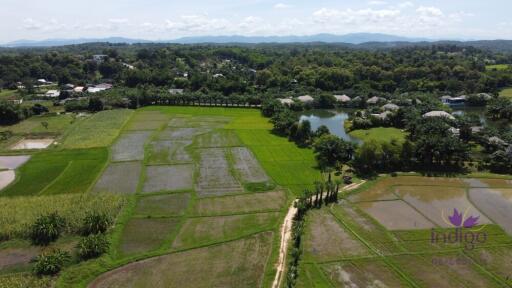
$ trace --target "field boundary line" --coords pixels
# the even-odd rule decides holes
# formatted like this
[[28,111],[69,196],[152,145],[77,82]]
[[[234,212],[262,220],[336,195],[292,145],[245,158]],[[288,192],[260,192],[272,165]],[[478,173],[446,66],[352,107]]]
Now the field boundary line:
[[72,160],[70,161],[69,161],[65,168],[62,170],[60,174],[47,185],[38,193],[35,195],[44,195],[44,192],[50,188],[48,187],[50,187],[58,181],[66,171],[67,170],[69,169],[74,161]]

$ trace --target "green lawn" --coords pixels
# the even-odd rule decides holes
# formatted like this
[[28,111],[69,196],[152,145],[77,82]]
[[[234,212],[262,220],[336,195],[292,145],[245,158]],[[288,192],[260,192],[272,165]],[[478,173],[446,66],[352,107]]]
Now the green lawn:
[[495,70],[499,71],[508,69],[511,66],[508,64],[498,64],[494,65],[488,65],[486,66],[486,70],[489,71]]
[[300,148],[294,143],[287,140],[289,139],[271,133],[272,126],[268,119],[261,116],[260,110],[255,109],[239,108],[201,107],[149,107],[142,109],[145,111],[159,111],[165,113],[176,115],[209,116],[218,116],[231,117],[234,119],[223,128],[228,129],[233,129],[246,147],[250,148],[262,166],[275,183],[288,188],[297,195],[302,192],[304,188],[309,187],[317,180],[321,180],[321,172],[317,169],[317,165],[312,149]]
[[507,97],[507,98],[512,99],[512,88],[507,88],[505,89],[500,92],[500,96]]
[[66,134],[61,147],[69,149],[80,148],[105,147],[111,145],[114,140],[119,134],[121,129],[134,112],[131,110],[111,110],[97,113],[82,121],[76,125]]
[[96,148],[98,149],[79,150],[47,151],[36,154],[24,165],[17,172],[17,180],[10,186],[0,193],[0,196],[7,196],[63,194],[74,193],[82,193],[88,190],[89,186],[93,183],[106,162],[108,157],[108,151],[104,148]]
[[13,90],[3,89],[4,90],[0,90],[0,99],[5,99],[9,98],[13,96],[17,96],[18,95],[18,91],[17,90]]
[[[73,115],[61,114],[63,115],[47,116],[34,116],[26,120],[21,122],[14,125],[6,126],[0,126],[0,131],[10,131],[16,134],[26,135],[31,134],[63,134],[66,130],[75,120]],[[44,122],[48,123],[47,129],[41,124]]]
[[378,128],[374,128],[367,130],[355,130],[350,132],[349,134],[354,137],[359,139],[365,142],[372,140],[387,142],[389,142],[395,139],[402,143],[405,141],[406,134],[399,129],[393,128],[386,128],[380,127]]

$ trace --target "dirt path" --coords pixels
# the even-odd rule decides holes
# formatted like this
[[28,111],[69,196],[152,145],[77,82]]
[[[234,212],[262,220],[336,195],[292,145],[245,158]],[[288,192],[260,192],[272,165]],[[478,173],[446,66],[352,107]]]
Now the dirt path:
[[[283,277],[286,265],[286,258],[292,230],[293,219],[296,215],[297,209],[294,205],[296,201],[294,201],[290,207],[284,220],[283,224],[281,228],[281,239],[279,253],[279,259],[278,259],[276,275],[271,288],[279,288],[282,282]],[[367,181],[362,180],[362,182],[350,184],[341,189],[340,193],[356,189]]]

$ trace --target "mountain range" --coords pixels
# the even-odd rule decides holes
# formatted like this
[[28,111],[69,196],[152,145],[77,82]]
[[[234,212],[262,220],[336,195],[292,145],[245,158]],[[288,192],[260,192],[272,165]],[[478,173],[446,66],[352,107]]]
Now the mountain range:
[[246,44],[267,43],[313,43],[317,42],[330,43],[336,43],[359,44],[369,42],[412,42],[433,41],[435,40],[424,38],[413,38],[386,34],[374,33],[353,33],[344,35],[324,34],[319,34],[304,36],[243,36],[239,35],[223,36],[209,36],[185,37],[172,40],[153,40],[155,41],[119,37],[99,38],[58,39],[34,40],[19,40],[3,44],[2,47],[46,47],[70,45],[76,45],[88,43],[108,42],[117,44],[122,43],[128,44],[143,43],[165,43],[188,44],[213,43],[225,44],[230,43],[242,43]]

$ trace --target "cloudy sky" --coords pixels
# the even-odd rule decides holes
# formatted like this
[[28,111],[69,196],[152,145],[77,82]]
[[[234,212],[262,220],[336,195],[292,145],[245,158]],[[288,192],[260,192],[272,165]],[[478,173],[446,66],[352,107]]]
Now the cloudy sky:
[[359,32],[373,32],[394,34],[403,36],[426,37],[438,39],[512,39],[512,19],[509,14],[512,9],[512,0],[371,0],[367,1],[345,0],[274,0],[241,0],[237,1],[219,0],[190,0],[186,1],[156,0],[0,0],[0,43],[23,39],[39,40],[51,38],[82,38],[118,36],[152,40],[165,39],[172,39],[184,36],[217,35],[306,35],[320,33],[341,34]]

